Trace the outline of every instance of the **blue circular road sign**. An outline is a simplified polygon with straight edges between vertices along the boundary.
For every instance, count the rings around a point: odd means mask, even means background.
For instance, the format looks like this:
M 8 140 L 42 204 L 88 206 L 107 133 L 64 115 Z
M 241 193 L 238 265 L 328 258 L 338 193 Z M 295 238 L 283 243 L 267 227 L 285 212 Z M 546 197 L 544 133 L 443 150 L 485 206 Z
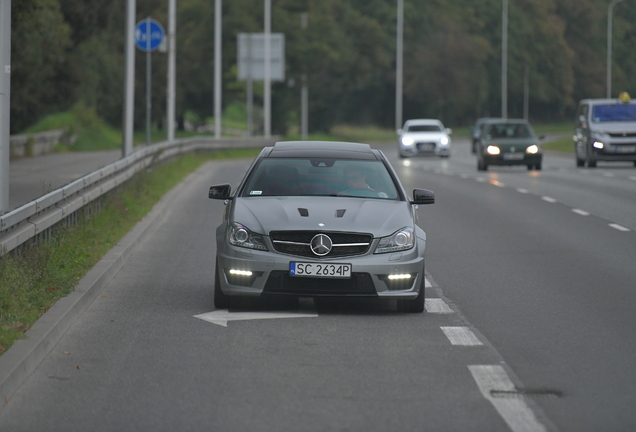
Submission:
M 158 48 L 162 41 L 165 33 L 163 28 L 160 23 L 153 19 L 148 18 L 137 23 L 135 29 L 135 43 L 138 48 L 143 51 L 152 51 Z

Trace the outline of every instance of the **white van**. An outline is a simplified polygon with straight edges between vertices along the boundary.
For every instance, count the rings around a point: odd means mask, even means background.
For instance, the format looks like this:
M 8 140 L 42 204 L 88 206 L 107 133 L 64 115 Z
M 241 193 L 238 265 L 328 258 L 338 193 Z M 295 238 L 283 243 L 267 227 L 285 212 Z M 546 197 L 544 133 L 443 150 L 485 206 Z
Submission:
M 596 167 L 598 161 L 632 161 L 636 167 L 636 102 L 631 101 L 628 93 L 621 93 L 618 99 L 589 99 L 581 100 L 579 104 L 576 117 L 574 139 L 576 162 L 577 167 L 582 167 L 586 165 L 591 168 Z

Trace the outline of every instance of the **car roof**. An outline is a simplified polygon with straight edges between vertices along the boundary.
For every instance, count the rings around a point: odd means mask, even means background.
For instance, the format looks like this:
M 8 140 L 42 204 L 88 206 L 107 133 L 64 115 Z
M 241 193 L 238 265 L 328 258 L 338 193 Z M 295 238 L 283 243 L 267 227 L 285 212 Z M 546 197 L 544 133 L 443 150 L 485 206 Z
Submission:
M 518 118 L 493 118 L 483 123 L 486 124 L 523 124 L 530 124 L 528 120 Z
M 262 157 L 318 157 L 335 158 L 358 159 L 377 160 L 381 159 L 378 151 L 371 148 L 369 144 L 345 142 L 321 141 L 284 141 L 276 143 L 273 147 L 267 148 Z
M 410 124 L 442 124 L 441 120 L 435 119 L 410 119 L 405 122 L 405 123 Z
M 624 102 L 620 100 L 617 98 L 610 99 L 606 98 L 600 98 L 596 99 L 584 99 L 579 102 L 579 104 L 594 104 L 592 105 L 601 104 L 612 104 L 617 105 L 615 104 L 621 105 L 636 104 L 636 100 L 632 100 L 628 102 Z

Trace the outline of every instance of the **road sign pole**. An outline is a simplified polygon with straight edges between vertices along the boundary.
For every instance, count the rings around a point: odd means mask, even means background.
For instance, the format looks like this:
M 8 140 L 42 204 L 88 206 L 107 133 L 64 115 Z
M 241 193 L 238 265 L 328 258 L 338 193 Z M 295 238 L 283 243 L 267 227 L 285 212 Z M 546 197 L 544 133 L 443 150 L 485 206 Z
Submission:
M 146 46 L 147 50 L 146 55 L 146 144 L 149 145 L 151 144 L 151 112 L 152 106 L 151 83 L 151 51 L 150 47 L 151 43 L 151 28 L 150 17 L 148 17 L 146 21 Z
M 10 174 L 9 170 L 10 152 L 10 84 L 11 60 L 11 0 L 0 0 L 0 215 L 9 211 L 9 188 Z

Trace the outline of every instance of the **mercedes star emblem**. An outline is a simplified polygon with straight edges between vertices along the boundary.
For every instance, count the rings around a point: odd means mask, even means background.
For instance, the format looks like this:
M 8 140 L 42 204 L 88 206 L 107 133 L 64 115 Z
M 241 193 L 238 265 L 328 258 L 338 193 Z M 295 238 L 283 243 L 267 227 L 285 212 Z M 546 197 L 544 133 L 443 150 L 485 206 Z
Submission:
M 327 235 L 323 234 L 316 234 L 312 239 L 310 243 L 311 249 L 315 255 L 320 256 L 325 256 L 331 251 L 332 247 L 332 241 Z

